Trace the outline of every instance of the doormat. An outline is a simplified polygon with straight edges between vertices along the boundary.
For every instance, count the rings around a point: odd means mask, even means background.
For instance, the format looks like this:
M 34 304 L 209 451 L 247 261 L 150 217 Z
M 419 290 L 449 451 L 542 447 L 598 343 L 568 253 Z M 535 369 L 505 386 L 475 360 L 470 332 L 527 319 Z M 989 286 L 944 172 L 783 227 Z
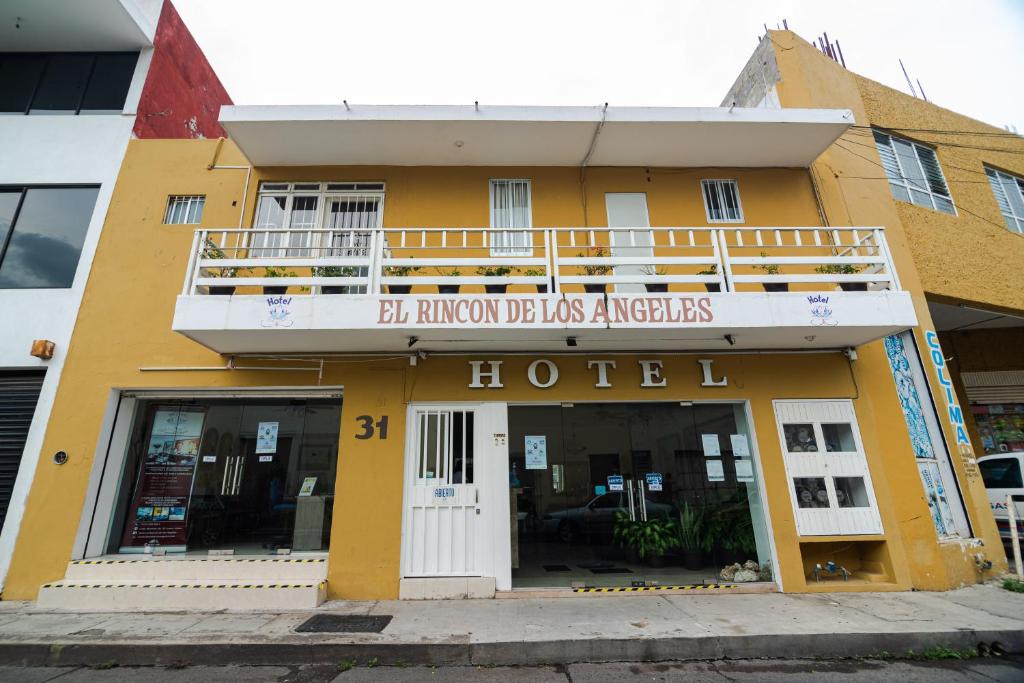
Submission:
M 305 621 L 296 628 L 296 632 L 315 633 L 380 633 L 389 624 L 393 617 L 389 615 L 370 616 L 363 615 L 318 614 Z
M 567 572 L 571 571 L 571 567 L 564 565 L 542 565 L 543 569 L 548 572 Z
M 601 567 L 597 568 L 591 568 L 590 571 L 595 574 L 629 574 L 633 573 L 631 569 L 619 567 Z

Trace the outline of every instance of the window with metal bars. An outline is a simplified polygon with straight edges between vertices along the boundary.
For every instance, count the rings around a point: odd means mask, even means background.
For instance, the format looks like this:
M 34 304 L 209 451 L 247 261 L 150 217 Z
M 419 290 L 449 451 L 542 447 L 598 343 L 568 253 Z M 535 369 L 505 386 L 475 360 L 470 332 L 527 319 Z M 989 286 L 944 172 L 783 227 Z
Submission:
M 737 181 L 729 179 L 706 179 L 701 181 L 702 191 L 708 223 L 742 223 L 744 219 L 739 194 Z
M 532 252 L 532 236 L 527 229 L 532 227 L 532 215 L 531 182 L 525 179 L 492 179 L 490 185 L 491 253 L 495 256 L 530 256 Z
M 874 130 L 874 137 L 892 193 L 899 200 L 922 206 L 946 213 L 956 215 L 956 211 L 945 179 L 934 150 L 929 147 Z
M 985 171 L 1003 217 L 1009 230 L 1016 233 L 1024 234 L 1024 179 L 1009 174 L 986 166 Z
M 188 195 L 184 196 L 176 195 L 169 198 L 164 220 L 164 224 L 195 225 L 201 223 L 205 200 L 205 195 Z

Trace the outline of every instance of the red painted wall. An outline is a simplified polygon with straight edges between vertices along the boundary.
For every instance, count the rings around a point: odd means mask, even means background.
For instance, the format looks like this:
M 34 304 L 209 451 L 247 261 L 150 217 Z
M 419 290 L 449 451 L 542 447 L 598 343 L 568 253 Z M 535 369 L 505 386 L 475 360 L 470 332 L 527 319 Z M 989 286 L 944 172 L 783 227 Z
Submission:
M 153 56 L 141 97 L 133 133 L 139 138 L 213 138 L 227 136 L 218 121 L 220 106 L 233 102 L 170 0 L 165 0 L 155 34 Z

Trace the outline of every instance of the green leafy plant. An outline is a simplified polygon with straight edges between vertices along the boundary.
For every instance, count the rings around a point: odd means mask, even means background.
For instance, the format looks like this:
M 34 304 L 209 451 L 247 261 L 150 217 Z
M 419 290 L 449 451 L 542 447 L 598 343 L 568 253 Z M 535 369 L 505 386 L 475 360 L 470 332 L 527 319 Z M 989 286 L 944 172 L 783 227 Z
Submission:
M 356 269 L 352 267 L 330 266 L 323 266 L 321 267 L 314 267 L 311 269 L 313 277 L 351 277 L 356 275 Z
M 705 511 L 703 507 L 690 506 L 687 502 L 683 502 L 679 507 L 677 530 L 678 534 L 678 546 L 684 550 L 695 552 L 701 551 L 706 552 L 711 549 L 712 539 L 706 534 L 705 523 Z
M 1024 593 L 1024 582 L 1012 577 L 1008 577 L 1003 580 L 1001 586 L 1006 590 L 1019 593 Z
M 612 267 L 607 265 L 598 264 L 596 265 L 588 265 L 582 266 L 583 272 L 589 276 L 606 275 L 612 272 Z M 587 249 L 586 254 L 582 253 L 577 254 L 577 258 L 604 258 L 607 254 L 603 247 L 592 247 Z
M 264 277 L 269 278 L 273 278 L 296 277 L 296 273 L 293 271 L 287 271 L 282 267 L 267 266 L 264 270 Z
M 226 259 L 227 257 L 225 253 L 211 238 L 207 237 L 205 241 L 201 258 L 213 260 Z M 241 270 L 235 267 L 227 267 L 218 269 L 218 276 L 224 278 L 230 278 L 235 277 Z
M 434 269 L 438 274 L 444 277 L 457 277 L 461 275 L 460 269 L 456 268 L 445 269 L 445 268 L 438 267 Z
M 711 264 L 710 268 L 698 271 L 696 274 L 701 275 L 718 275 L 717 268 L 717 264 Z
M 775 275 L 780 273 L 780 267 L 776 264 L 771 264 L 765 263 L 763 264 L 755 265 L 754 268 L 764 271 L 767 275 Z M 768 259 L 768 254 L 763 251 L 759 253 L 762 259 Z
M 526 269 L 523 273 L 524 276 L 533 277 L 543 277 L 547 274 L 545 272 L 539 269 Z
M 745 493 L 741 493 L 711 506 L 706 511 L 705 529 L 709 549 L 714 544 L 729 552 L 738 552 L 750 555 L 756 554 L 756 542 L 753 529 L 753 523 Z
M 478 275 L 490 277 L 502 277 L 510 275 L 512 272 L 512 268 L 505 266 L 496 266 L 492 267 L 479 267 L 476 271 Z
M 642 561 L 650 555 L 662 555 L 678 545 L 678 534 L 675 527 L 675 522 L 669 519 L 658 517 L 646 520 L 630 520 L 628 515 L 620 510 L 616 515 L 613 533 L 613 540 L 621 546 L 635 551 Z
M 406 277 L 420 270 L 420 267 L 416 266 L 387 266 L 383 269 L 386 276 L 399 277 Z
M 815 272 L 823 274 L 856 274 L 860 272 L 860 268 L 851 264 L 828 264 L 815 268 Z

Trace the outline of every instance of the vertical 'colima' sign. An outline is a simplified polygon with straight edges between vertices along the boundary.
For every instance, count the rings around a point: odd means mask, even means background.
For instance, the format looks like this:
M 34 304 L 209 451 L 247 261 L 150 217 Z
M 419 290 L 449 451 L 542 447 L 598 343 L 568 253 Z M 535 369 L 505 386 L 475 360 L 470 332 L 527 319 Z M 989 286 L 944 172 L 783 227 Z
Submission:
M 948 410 L 948 417 L 955 430 L 958 446 L 963 445 L 970 447 L 970 442 L 966 432 L 962 410 L 958 403 L 946 365 L 946 361 L 941 349 L 937 335 L 933 330 L 927 330 L 924 335 L 930 351 L 931 359 L 935 367 L 939 382 L 943 389 Z

